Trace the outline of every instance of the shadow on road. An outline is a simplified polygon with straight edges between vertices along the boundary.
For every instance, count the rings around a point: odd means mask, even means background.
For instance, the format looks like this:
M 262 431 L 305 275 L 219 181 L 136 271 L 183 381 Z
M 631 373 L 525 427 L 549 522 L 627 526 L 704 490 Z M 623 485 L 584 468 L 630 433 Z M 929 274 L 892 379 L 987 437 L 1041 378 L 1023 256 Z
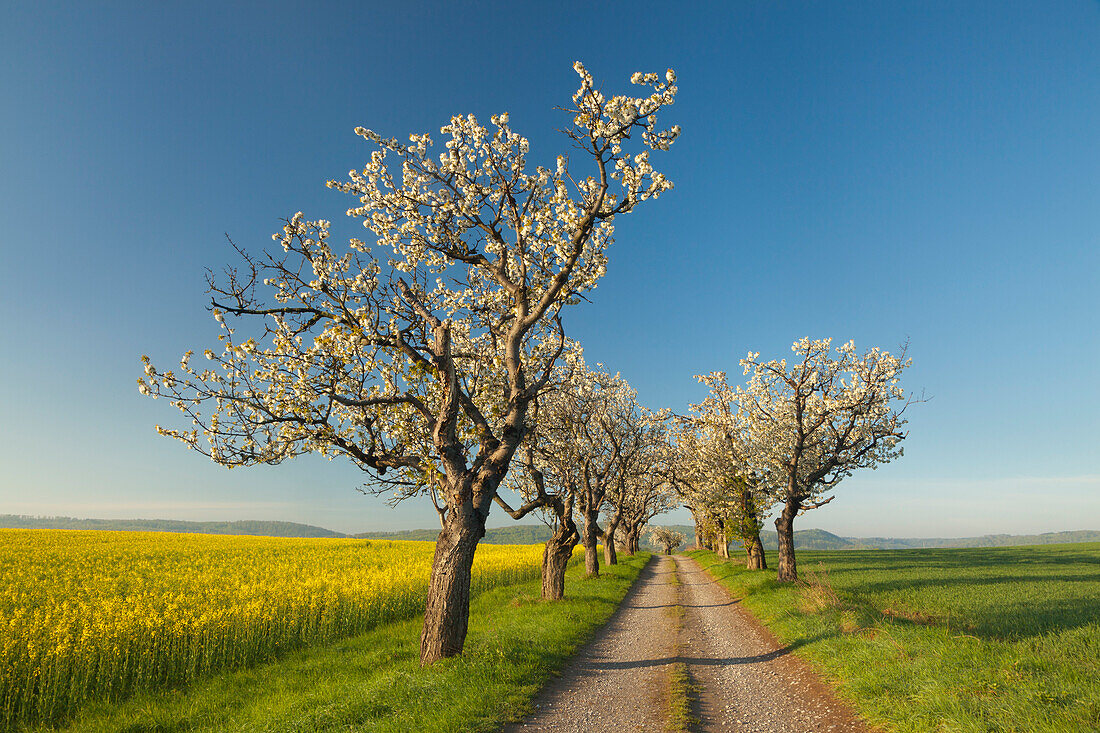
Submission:
M 700 657 L 688 655 L 669 656 L 657 659 L 626 661 L 593 661 L 584 665 L 584 669 L 591 670 L 601 670 L 643 668 L 661 666 L 674 663 L 683 663 L 689 665 L 717 666 L 738 665 L 761 663 L 766 663 L 786 655 L 800 647 L 832 636 L 832 634 L 818 634 L 764 654 L 742 657 Z

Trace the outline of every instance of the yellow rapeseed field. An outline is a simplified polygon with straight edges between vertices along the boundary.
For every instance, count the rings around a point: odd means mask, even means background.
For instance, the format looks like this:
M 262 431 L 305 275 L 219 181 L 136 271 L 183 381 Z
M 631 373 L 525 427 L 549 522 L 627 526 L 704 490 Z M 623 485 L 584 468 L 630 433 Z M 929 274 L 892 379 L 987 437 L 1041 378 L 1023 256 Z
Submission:
M 299 539 L 164 533 L 2 529 L 0 541 L 0 728 L 22 720 L 58 721 L 88 699 L 121 699 L 136 689 L 184 682 L 211 670 L 243 667 L 301 645 L 355 634 L 386 621 L 409 617 L 423 610 L 434 543 L 338 539 Z M 473 572 L 473 592 L 538 577 L 542 546 L 482 545 L 478 549 Z

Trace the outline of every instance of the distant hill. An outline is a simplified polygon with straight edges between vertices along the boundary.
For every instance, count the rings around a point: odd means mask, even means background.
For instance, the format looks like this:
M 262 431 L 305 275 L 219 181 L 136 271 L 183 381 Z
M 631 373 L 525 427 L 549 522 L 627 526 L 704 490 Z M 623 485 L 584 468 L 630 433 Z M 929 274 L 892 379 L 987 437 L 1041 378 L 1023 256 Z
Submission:
M 354 534 L 354 538 L 404 541 L 435 541 L 440 531 L 439 529 L 414 529 L 389 532 L 367 532 Z
M 545 542 L 551 537 L 551 529 L 545 525 L 517 525 L 500 528 L 488 528 L 482 542 L 490 544 L 540 544 Z M 375 539 L 400 540 L 435 541 L 439 533 L 439 529 L 421 529 L 392 532 L 369 532 L 353 535 L 358 538 Z
M 516 525 L 507 527 L 487 529 L 485 538 L 481 541 L 495 544 L 543 544 L 552 537 L 552 530 L 547 525 L 539 524 L 537 525 Z
M 817 550 L 913 549 L 920 548 L 972 548 L 1056 544 L 1087 542 L 1100 542 L 1100 531 L 1086 530 L 1057 532 L 1029 535 L 1012 535 L 1002 534 L 963 538 L 864 538 L 842 537 L 820 529 L 795 530 L 794 537 L 796 549 Z M 777 533 L 773 530 L 761 530 L 761 540 L 767 550 L 778 550 Z M 684 533 L 686 547 L 694 543 L 694 527 L 686 525 L 670 525 L 669 528 Z
M 927 539 L 887 538 L 866 538 L 859 541 L 880 549 L 937 548 L 971 548 L 1058 544 L 1100 541 L 1100 531 L 1082 530 L 1074 531 L 1053 532 L 1029 535 L 1012 535 L 1002 534 L 963 538 L 935 538 Z
M 311 538 L 344 537 L 348 535 L 319 527 L 291 522 L 251 520 L 224 522 L 200 522 L 179 520 L 140 519 L 118 520 L 92 519 L 80 519 L 68 517 L 41 517 L 5 514 L 0 516 L 0 528 L 94 530 L 133 531 L 155 531 L 166 532 Z
M 844 538 L 820 529 L 795 530 L 794 537 L 796 549 L 819 550 L 876 549 L 865 540 L 854 538 Z M 761 540 L 765 548 L 769 550 L 778 550 L 777 532 L 765 529 L 761 531 Z M 694 543 L 694 527 L 687 525 L 670 525 L 669 528 L 682 533 L 685 537 L 685 544 L 681 547 L 691 547 Z
M 858 538 L 851 538 L 841 537 L 821 529 L 809 529 L 795 532 L 795 549 L 821 550 L 876 549 L 865 540 Z M 760 539 L 767 549 L 778 549 L 778 534 L 772 530 L 762 530 Z
M 224 522 L 199 522 L 179 520 L 142 519 L 120 520 L 86 519 L 1 514 L 0 528 L 147 531 L 312 538 L 343 537 L 396 540 L 435 541 L 439 533 L 437 528 L 408 530 L 392 532 L 368 532 L 350 535 L 311 525 L 290 522 L 251 520 Z M 1056 532 L 1028 535 L 1012 535 L 1002 534 L 963 538 L 864 538 L 842 537 L 820 529 L 808 529 L 795 531 L 795 549 L 818 550 L 842 550 L 999 547 L 1087 542 L 1100 542 L 1100 531 L 1090 530 Z M 545 525 L 519 524 L 505 527 L 487 529 L 483 542 L 491 544 L 541 544 L 550 538 L 551 530 Z M 687 525 L 664 525 L 685 535 L 685 548 L 694 544 L 694 527 Z M 778 545 L 776 531 L 762 530 L 761 539 L 766 549 L 776 550 Z M 653 549 L 644 534 L 641 546 Z

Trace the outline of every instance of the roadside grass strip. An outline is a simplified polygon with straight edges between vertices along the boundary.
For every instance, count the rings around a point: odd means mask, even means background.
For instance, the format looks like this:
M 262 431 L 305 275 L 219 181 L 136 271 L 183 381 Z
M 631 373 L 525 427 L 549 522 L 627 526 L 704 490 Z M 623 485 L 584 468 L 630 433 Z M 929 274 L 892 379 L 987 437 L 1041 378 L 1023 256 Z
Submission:
M 867 720 L 890 731 L 998 731 L 1059 733 L 1100 730 L 1100 543 L 1013 548 L 799 552 L 800 582 L 780 585 L 773 571 L 750 571 L 707 550 L 688 553 L 795 653 L 811 662 Z
M 669 673 L 669 715 L 666 730 L 670 733 L 688 733 L 697 721 L 692 714 L 692 696 L 694 688 L 687 666 L 682 662 L 676 662 Z
M 644 553 L 620 557 L 620 565 L 601 568 L 600 578 L 585 579 L 583 566 L 575 563 L 566 575 L 566 600 L 543 603 L 538 580 L 485 590 L 472 600 L 469 632 L 464 654 L 421 669 L 419 662 L 420 618 L 383 624 L 363 634 L 326 645 L 293 651 L 277 661 L 234 672 L 224 672 L 172 690 L 144 691 L 119 704 L 95 703 L 81 711 L 67 731 L 144 733 L 153 731 L 274 732 L 377 731 L 381 733 L 491 731 L 505 721 L 518 720 L 531 711 L 530 699 L 565 665 L 576 649 L 610 618 L 651 555 Z
M 694 698 L 696 690 L 686 663 L 677 660 L 672 665 L 668 675 L 667 688 L 667 719 L 665 729 L 666 733 L 688 733 L 698 722 L 692 710 L 696 702 Z M 675 597 L 674 603 L 669 609 L 673 632 L 677 640 L 674 652 L 676 657 L 681 659 L 684 655 L 683 630 L 684 608 L 680 601 L 681 583 L 678 573 L 678 565 L 675 558 L 671 558 L 674 569 L 669 581 L 674 588 Z

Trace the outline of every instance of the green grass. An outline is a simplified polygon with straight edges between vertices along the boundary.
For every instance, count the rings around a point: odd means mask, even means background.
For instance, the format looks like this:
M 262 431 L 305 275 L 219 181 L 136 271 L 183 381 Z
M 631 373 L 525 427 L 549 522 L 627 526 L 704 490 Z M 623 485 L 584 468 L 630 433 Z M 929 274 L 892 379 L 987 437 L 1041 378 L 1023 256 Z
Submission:
M 613 613 L 650 555 L 643 553 L 635 557 L 621 556 L 619 565 L 602 568 L 600 578 L 585 580 L 583 565 L 568 570 L 565 601 L 550 603 L 539 601 L 540 582 L 534 581 L 482 592 L 471 604 L 470 630 L 464 655 L 422 669 L 418 664 L 420 618 L 389 624 L 334 644 L 293 652 L 280 660 L 243 671 L 219 674 L 182 689 L 142 693 L 116 705 L 93 705 L 82 712 L 68 730 L 136 733 L 190 731 L 299 731 L 307 733 L 327 731 L 486 731 L 528 713 L 531 698 L 585 640 Z
M 687 666 L 683 661 L 677 661 L 671 667 L 668 676 L 667 707 L 665 733 L 688 733 L 698 721 L 692 711 L 696 689 Z M 673 620 L 673 632 L 676 637 L 675 653 L 678 658 L 684 656 L 683 623 L 685 609 L 681 603 L 681 583 L 678 573 L 678 562 L 673 558 L 674 571 L 669 578 L 669 584 L 674 587 L 675 600 L 669 610 Z
M 685 733 L 691 730 L 693 725 L 697 722 L 693 717 L 691 709 L 693 685 L 687 666 L 682 662 L 677 662 L 671 667 L 668 683 L 669 687 L 668 718 L 665 729 L 666 733 Z
M 800 573 L 810 584 L 778 584 L 773 570 L 750 572 L 709 552 L 689 552 L 784 642 L 822 671 L 865 718 L 891 731 L 1056 731 L 1100 731 L 1100 543 L 1020 548 L 798 552 Z

